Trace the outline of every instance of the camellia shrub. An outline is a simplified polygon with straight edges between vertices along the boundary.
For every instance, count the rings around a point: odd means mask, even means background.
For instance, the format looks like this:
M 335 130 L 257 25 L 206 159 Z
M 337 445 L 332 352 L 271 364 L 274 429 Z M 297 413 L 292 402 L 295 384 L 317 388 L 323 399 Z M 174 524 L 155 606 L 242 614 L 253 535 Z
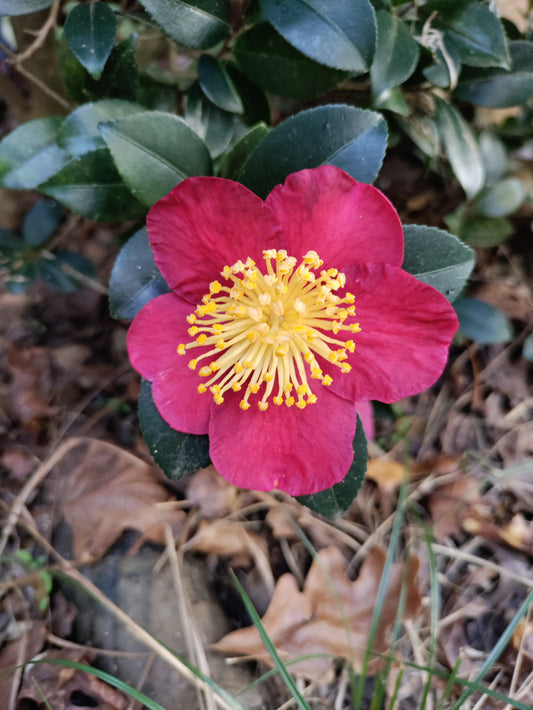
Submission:
M 288 492 L 318 512 L 333 516 L 345 513 L 363 481 L 367 457 L 365 430 L 371 432 L 368 401 L 393 402 L 431 386 L 442 373 L 458 322 L 454 305 L 474 265 L 470 234 L 487 247 L 502 242 L 509 235 L 509 219 L 528 196 L 521 182 L 510 175 L 511 154 L 532 139 L 533 51 L 525 16 L 513 20 L 499 16 L 500 3 L 477 0 L 310 0 L 304 4 L 295 0 L 148 0 L 112 2 L 65 2 L 49 0 L 0 0 L 4 65 L 28 78 L 25 60 L 47 54 L 31 75 L 42 90 L 39 68 L 57 72 L 57 87 L 45 86 L 48 103 L 41 116 L 25 119 L 0 142 L 0 185 L 6 189 L 39 191 L 45 198 L 28 214 L 21 235 L 0 229 L 3 268 L 11 291 L 22 291 L 38 277 L 65 291 L 95 276 L 92 265 L 82 255 L 53 248 L 62 207 L 89 219 L 134 224 L 112 271 L 109 297 L 112 316 L 132 321 L 128 337 L 129 359 L 143 377 L 139 402 L 140 425 L 153 457 L 171 478 L 213 462 L 219 473 L 240 487 Z M 447 221 L 454 233 L 418 225 L 403 225 L 389 200 L 373 186 L 389 146 L 404 141 L 429 169 L 459 183 L 465 199 Z M 478 128 L 471 119 L 476 107 L 514 109 L 511 116 L 492 130 Z M 469 299 L 461 299 L 460 318 L 472 317 Z M 25 25 L 39 26 L 35 39 L 28 40 Z

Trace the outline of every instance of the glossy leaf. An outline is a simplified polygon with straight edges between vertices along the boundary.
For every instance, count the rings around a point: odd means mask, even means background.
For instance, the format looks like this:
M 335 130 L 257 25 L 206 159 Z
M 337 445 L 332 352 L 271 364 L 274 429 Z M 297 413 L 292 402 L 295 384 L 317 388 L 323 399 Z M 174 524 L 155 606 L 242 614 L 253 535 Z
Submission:
M 533 96 L 533 42 L 517 41 L 510 43 L 511 67 L 509 71 L 503 69 L 471 70 L 463 73 L 455 93 L 458 98 L 478 106 L 489 108 L 503 108 L 521 105 Z
M 155 262 L 152 250 L 149 243 L 146 227 L 143 227 L 132 236 L 122 248 L 114 264 L 109 283 L 109 302 L 111 315 L 118 319 L 133 319 L 137 314 L 149 301 L 158 296 L 170 291 Z
M 400 85 L 410 77 L 416 66 L 419 54 L 418 44 L 404 22 L 398 18 L 385 11 L 380 11 L 376 14 L 377 26 L 377 39 L 376 50 L 370 73 L 372 91 L 378 102 L 386 99 L 392 88 Z
M 240 176 L 241 181 L 260 196 L 265 197 L 275 185 L 281 182 L 291 173 L 306 168 L 311 168 L 326 164 L 332 164 L 344 170 L 358 181 L 370 183 L 374 180 L 381 166 L 387 141 L 387 128 L 383 117 L 377 113 L 339 104 L 322 106 L 304 111 L 289 118 L 273 130 L 258 146 L 248 160 Z
M 447 15 L 446 10 L 438 14 L 432 26 L 444 32 L 446 45 L 456 50 L 461 62 L 470 66 L 485 67 L 497 66 L 509 68 L 509 55 L 506 37 L 502 25 L 497 16 L 488 6 L 480 2 L 468 2 L 465 7 Z M 432 11 L 431 3 L 425 10 L 426 14 Z M 466 4 L 460 3 L 459 8 Z
M 504 217 L 513 214 L 521 205 L 525 198 L 525 191 L 522 183 L 519 179 L 513 178 L 508 178 L 498 182 L 490 187 L 480 195 L 476 203 L 476 208 L 479 213 L 487 217 Z
M 228 149 L 234 137 L 235 131 L 234 116 L 228 112 L 221 110 L 205 97 L 197 84 L 188 93 L 186 109 L 184 119 L 190 127 L 205 143 L 212 158 L 217 158 Z
M 365 73 L 370 65 L 374 51 L 376 35 L 375 15 L 370 0 L 295 0 L 288 2 L 277 0 L 260 0 L 261 8 L 266 18 L 285 39 L 302 53 L 321 64 L 353 73 Z
M 460 297 L 455 301 L 454 305 L 459 321 L 459 330 L 467 338 L 481 344 L 507 343 L 513 336 L 512 328 L 508 319 L 498 309 L 486 302 L 473 298 L 466 298 Z
M 483 186 L 485 181 L 485 170 L 477 140 L 470 126 L 456 109 L 445 101 L 439 99 L 436 104 L 438 128 L 442 144 L 446 155 L 456 176 L 469 198 L 475 196 Z
M 212 169 L 210 156 L 204 143 L 181 118 L 164 112 L 149 111 L 100 124 L 100 132 L 111 152 L 119 172 L 134 195 L 144 204 L 149 206 L 168 193 L 176 185 L 184 179 L 193 175 L 203 175 L 210 174 Z
M 207 435 L 194 435 L 181 433 L 173 429 L 163 420 L 154 403 L 151 392 L 152 387 L 151 383 L 142 379 L 139 400 L 139 416 L 142 433 L 151 454 L 154 459 L 170 479 L 175 480 L 182 478 L 185 473 L 195 471 L 206 466 L 210 463 L 209 452 L 209 440 Z
M 353 462 L 344 479 L 330 488 L 315 494 L 304 496 L 299 496 L 297 500 L 314 511 L 330 518 L 340 517 L 346 512 L 354 500 L 364 480 L 367 468 L 368 458 L 367 442 L 363 426 L 358 414 L 355 436 L 353 441 L 354 457 Z
M 260 23 L 239 36 L 235 46 L 235 58 L 240 68 L 248 79 L 270 93 L 298 98 L 312 98 L 322 95 L 332 89 L 348 76 L 347 72 L 329 68 L 307 57 L 290 44 L 267 23 Z
M 74 54 L 80 62 L 94 79 L 99 79 L 113 47 L 116 29 L 116 16 L 110 7 L 102 2 L 76 5 L 69 13 L 65 22 L 64 33 L 65 38 Z
M 139 218 L 146 211 L 124 184 L 107 149 L 100 149 L 80 156 L 70 161 L 50 179 L 38 186 L 39 190 L 79 214 L 90 219 L 102 221 L 116 221 Z
M 57 134 L 57 144 L 72 156 L 77 156 L 101 148 L 105 148 L 106 144 L 101 135 L 97 125 L 103 122 L 135 114 L 147 110 L 138 104 L 117 99 L 104 99 L 100 101 L 85 104 L 74 110 L 64 121 Z
M 31 247 L 39 247 L 46 243 L 55 233 L 61 220 L 63 213 L 62 206 L 52 200 L 41 200 L 29 211 L 24 220 L 22 228 L 22 233 L 25 243 Z
M 122 99 L 128 101 L 136 101 L 138 89 L 138 70 L 135 57 L 137 38 L 133 33 L 131 36 L 114 46 L 106 63 L 102 75 L 98 80 L 94 79 L 78 60 L 64 40 L 59 43 L 59 68 L 62 79 L 69 94 L 75 102 L 82 103 L 107 98 Z
M 55 0 L 0 0 L 0 16 L 6 15 L 7 16 L 14 16 L 32 13 L 46 8 L 51 6 Z
M 27 122 L 18 127 L 4 138 L 0 143 L 0 186 L 16 189 L 33 189 L 42 182 L 56 173 L 68 159 L 67 155 L 56 143 L 56 135 L 63 121 L 62 117 L 49 117 Z
M 255 83 L 251 82 L 237 66 L 235 63 L 227 63 L 226 70 L 232 81 L 243 103 L 243 109 L 242 120 L 249 126 L 260 122 L 264 122 L 270 125 L 271 119 L 270 106 L 267 98 L 263 90 Z
M 242 114 L 244 110 L 243 103 L 228 73 L 219 61 L 215 58 L 204 53 L 200 58 L 198 65 L 198 78 L 201 89 L 210 101 L 223 110 L 233 113 Z
M 419 225 L 405 225 L 403 229 L 404 233 L 405 245 L 403 269 L 414 275 L 417 279 L 432 286 L 437 289 L 452 301 L 459 295 L 473 269 L 475 262 L 475 256 L 473 251 L 452 234 L 438 228 Z
M 213 46 L 228 36 L 230 32 L 230 0 L 172 0 L 138 0 L 164 32 L 176 42 L 184 46 L 199 49 L 205 49 Z
M 220 168 L 220 176 L 229 179 L 238 180 L 241 172 L 249 157 L 262 140 L 268 135 L 269 131 L 268 127 L 264 123 L 260 123 L 255 126 L 238 141 L 224 158 Z

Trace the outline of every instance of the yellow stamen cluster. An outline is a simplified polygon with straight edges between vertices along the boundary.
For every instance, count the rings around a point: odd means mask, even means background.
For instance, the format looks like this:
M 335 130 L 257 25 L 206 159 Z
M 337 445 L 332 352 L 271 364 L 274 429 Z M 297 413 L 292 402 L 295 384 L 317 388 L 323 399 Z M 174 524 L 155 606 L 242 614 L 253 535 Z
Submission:
M 317 356 L 337 366 L 343 374 L 352 369 L 346 361 L 355 348 L 354 341 L 334 338 L 326 333 L 336 335 L 341 331 L 360 332 L 359 323 L 344 324 L 348 316 L 355 315 L 354 296 L 347 291 L 342 298 L 334 293 L 345 286 L 346 276 L 336 269 L 319 270 L 323 263 L 315 251 L 309 251 L 299 264 L 284 250 L 271 249 L 263 252 L 266 269 L 264 274 L 250 258 L 225 267 L 221 273 L 225 284 L 214 280 L 198 308 L 187 317 L 189 334 L 194 341 L 178 345 L 177 352 L 183 356 L 191 347 L 206 346 L 207 350 L 187 364 L 206 380 L 197 387 L 200 393 L 211 392 L 216 403 L 221 405 L 228 390 L 245 392 L 239 406 L 246 411 L 250 406 L 250 396 L 262 390 L 258 405 L 261 411 L 267 410 L 271 396 L 274 404 L 303 408 L 318 401 L 309 384 L 308 375 L 327 387 L 333 379 L 323 372 L 317 360 Z

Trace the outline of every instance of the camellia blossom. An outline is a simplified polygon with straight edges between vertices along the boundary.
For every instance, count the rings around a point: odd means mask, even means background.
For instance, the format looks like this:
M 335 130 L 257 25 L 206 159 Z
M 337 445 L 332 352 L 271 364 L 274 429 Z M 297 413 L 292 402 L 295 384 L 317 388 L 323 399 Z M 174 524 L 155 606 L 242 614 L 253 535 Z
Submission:
M 263 201 L 241 184 L 217 177 L 194 177 L 184 180 L 151 208 L 146 222 L 155 260 L 172 292 L 151 300 L 136 317 L 127 336 L 131 364 L 152 384 L 152 397 L 162 417 L 173 429 L 192 434 L 209 434 L 211 460 L 221 475 L 237 486 L 259 490 L 279 489 L 294 495 L 312 494 L 342 481 L 352 463 L 357 404 L 375 400 L 391 402 L 419 392 L 434 383 L 444 368 L 457 320 L 451 305 L 441 293 L 400 268 L 403 261 L 403 232 L 398 215 L 386 197 L 374 187 L 358 182 L 337 167 L 325 166 L 293 173 Z

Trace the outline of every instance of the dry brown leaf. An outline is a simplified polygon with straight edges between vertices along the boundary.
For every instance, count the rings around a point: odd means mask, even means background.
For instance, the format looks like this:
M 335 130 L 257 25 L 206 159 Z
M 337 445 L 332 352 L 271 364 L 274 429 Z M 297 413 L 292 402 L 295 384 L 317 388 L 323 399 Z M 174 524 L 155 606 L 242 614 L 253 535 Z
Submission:
M 87 562 L 100 558 L 126 528 L 141 531 L 143 539 L 164 544 L 164 524 L 181 525 L 185 518 L 185 512 L 160 505 L 169 500 L 169 493 L 161 483 L 154 469 L 144 462 L 123 449 L 103 441 L 87 440 L 66 455 L 59 466 L 58 477 L 60 483 L 56 492 L 56 498 L 62 513 L 72 529 L 74 542 L 74 556 L 78 561 Z
M 285 538 L 289 540 L 295 540 L 299 538 L 294 527 L 290 524 L 291 517 L 286 506 L 280 505 L 274 505 L 269 509 L 264 521 L 270 528 L 275 539 Z
M 333 673 L 333 657 L 347 658 L 358 671 L 362 664 L 378 588 L 386 558 L 385 550 L 375 547 L 364 561 L 357 579 L 351 582 L 346 575 L 344 558 L 337 547 L 329 547 L 319 551 L 312 564 L 301 592 L 293 575 L 285 574 L 277 582 L 271 602 L 262 620 L 266 631 L 284 661 L 310 654 L 327 654 L 331 656 L 305 659 L 289 666 L 292 673 L 313 680 L 331 680 Z M 389 587 L 374 644 L 374 651 L 382 653 L 387 650 L 388 636 L 396 617 L 398 603 L 404 573 L 407 585 L 406 603 L 403 618 L 413 618 L 420 609 L 421 599 L 416 583 L 419 560 L 412 557 L 406 564 L 398 563 L 393 565 L 390 576 Z M 255 625 L 230 633 L 213 646 L 215 650 L 228 654 L 241 654 L 261 660 L 272 667 L 273 662 L 265 648 Z
M 129 699 L 123 694 L 101 681 L 91 674 L 57 664 L 49 664 L 42 662 L 33 665 L 25 677 L 18 695 L 18 702 L 22 705 L 23 701 L 29 704 L 33 701 L 41 708 L 44 695 L 50 707 L 56 710 L 70 710 L 74 707 L 81 708 L 98 708 L 98 710 L 126 710 L 129 706 Z M 85 651 L 53 650 L 48 652 L 39 660 L 56 659 L 87 663 L 87 657 Z
M 213 465 L 211 465 L 206 468 L 200 470 L 194 474 L 187 488 L 187 499 L 192 504 L 198 506 L 203 517 L 208 518 L 212 518 L 225 515 L 237 509 L 238 489 L 230 484 L 221 476 L 217 472 Z
M 509 522 L 500 526 L 491 518 L 485 516 L 479 511 L 472 511 L 474 512 L 463 520 L 463 528 L 468 532 L 474 535 L 479 535 L 488 539 L 504 542 L 514 548 L 531 554 L 533 550 L 533 523 L 529 521 L 520 513 L 516 513 Z
M 242 522 L 223 519 L 217 519 L 212 521 L 203 520 L 198 527 L 196 534 L 187 542 L 184 549 L 223 556 L 232 556 L 232 566 L 247 565 L 251 557 L 265 585 L 267 590 L 271 593 L 274 587 L 274 581 L 270 565 L 266 540 L 259 535 L 247 530 Z
M 404 478 L 405 472 L 405 466 L 395 461 L 379 458 L 369 460 L 367 470 L 366 477 L 375 482 L 380 490 L 382 492 L 390 494 L 396 490 L 401 484 Z
M 50 405 L 50 395 L 52 388 L 52 372 L 50 352 L 46 348 L 34 346 L 22 349 L 12 347 L 8 353 L 7 360 L 11 378 L 9 389 L 11 407 L 21 423 L 25 424 L 35 420 L 47 417 L 55 412 L 55 408 Z
M 474 503 L 480 501 L 480 493 L 477 481 L 471 476 L 462 476 L 451 483 L 445 484 L 435 489 L 428 498 L 428 505 L 434 525 L 433 532 L 438 541 L 453 535 L 456 536 L 460 534 L 463 527 L 463 522 Z
M 5 699 L 10 697 L 13 674 L 19 665 L 27 662 L 39 652 L 43 646 L 45 642 L 47 634 L 47 630 L 45 622 L 38 620 L 33 620 L 27 624 L 24 628 L 22 623 L 14 622 L 18 627 L 22 627 L 20 637 L 3 645 L 0 651 L 0 698 Z

